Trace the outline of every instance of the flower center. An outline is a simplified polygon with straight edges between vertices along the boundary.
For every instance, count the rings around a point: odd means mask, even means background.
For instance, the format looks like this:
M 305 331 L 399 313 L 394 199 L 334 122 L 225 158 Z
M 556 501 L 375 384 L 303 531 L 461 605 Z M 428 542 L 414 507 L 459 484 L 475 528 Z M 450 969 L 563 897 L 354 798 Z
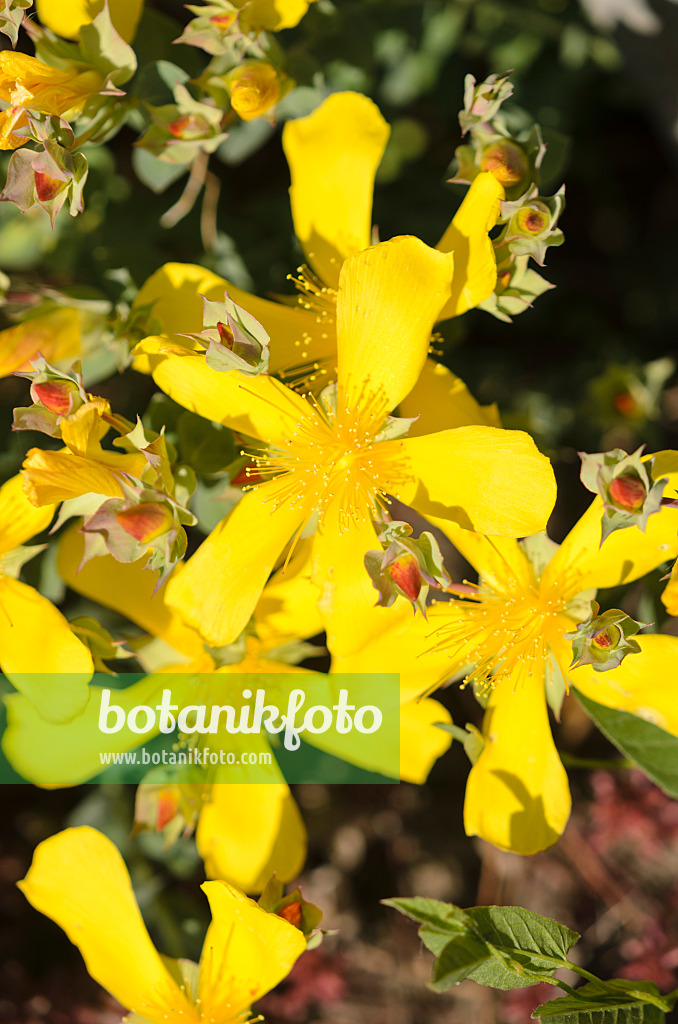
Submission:
M 437 630 L 435 650 L 449 649 L 450 657 L 456 660 L 462 658 L 472 667 L 465 676 L 464 685 L 471 684 L 482 693 L 487 693 L 504 678 L 512 676 L 517 684 L 521 678 L 544 674 L 544 665 L 549 655 L 549 641 L 555 632 L 562 632 L 557 621 L 565 612 L 566 602 L 555 589 L 544 592 L 536 581 L 533 585 L 514 585 L 507 593 L 482 584 L 472 589 L 476 592 L 462 598 L 454 597 L 450 605 L 439 605 L 440 616 L 449 620 Z
M 329 504 L 336 500 L 343 529 L 348 527 L 350 521 L 361 522 L 379 515 L 380 509 L 389 504 L 388 494 L 406 477 L 407 470 L 403 460 L 391 445 L 382 445 L 378 436 L 385 419 L 382 400 L 375 396 L 367 395 L 354 404 L 340 398 L 336 406 L 324 395 L 319 402 L 309 396 L 309 416 L 300 422 L 296 431 L 286 442 L 284 447 L 272 448 L 260 455 L 254 455 L 254 472 L 264 479 L 285 478 L 286 486 L 279 490 L 273 502 L 274 509 L 284 504 L 309 508 L 309 515 L 318 514 L 320 527 Z

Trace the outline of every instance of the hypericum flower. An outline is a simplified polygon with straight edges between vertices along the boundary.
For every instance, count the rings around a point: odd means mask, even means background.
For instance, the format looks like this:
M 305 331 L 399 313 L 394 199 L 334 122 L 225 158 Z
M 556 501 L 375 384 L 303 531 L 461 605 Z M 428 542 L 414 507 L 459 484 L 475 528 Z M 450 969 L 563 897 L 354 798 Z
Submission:
M 30 371 L 32 361 L 40 354 L 51 363 L 59 365 L 70 364 L 82 354 L 82 313 L 74 308 L 62 307 L 43 314 L 28 318 L 13 326 L 0 331 L 0 378 L 18 371 Z
M 204 941 L 199 965 L 187 960 L 172 960 L 160 955 L 152 944 L 137 905 L 124 861 L 111 841 L 91 827 L 69 828 L 38 844 L 27 877 L 17 884 L 32 905 L 57 923 L 81 952 L 89 974 L 135 1016 L 124 1019 L 163 1024 L 170 1020 L 187 1024 L 238 1024 L 248 1018 L 251 1005 L 284 978 L 307 945 L 303 933 L 278 914 L 267 912 L 223 880 L 207 882 L 201 886 L 210 904 L 212 920 Z
M 30 504 L 23 493 L 21 476 L 17 474 L 0 487 L 0 666 L 42 719 L 52 722 L 67 722 L 83 710 L 89 698 L 88 683 L 93 671 L 92 659 L 88 650 L 72 632 L 67 621 L 54 605 L 36 590 L 18 579 L 21 566 L 42 548 L 23 546 L 27 540 L 44 530 L 54 517 L 54 505 L 37 509 Z
M 273 758 L 270 783 L 236 784 L 231 781 L 205 785 L 197 818 L 196 840 L 208 877 L 225 878 L 248 892 L 260 892 L 274 871 L 282 882 L 294 878 L 302 869 L 306 852 L 306 832 L 294 799 Z M 89 599 L 120 613 L 146 631 L 154 639 L 137 649 L 137 657 L 146 671 L 174 673 L 173 694 L 178 699 L 192 673 L 214 673 L 218 666 L 199 633 L 185 625 L 165 602 L 165 585 L 153 593 L 153 578 L 137 564 L 121 564 L 108 555 L 91 561 L 78 571 L 83 552 L 82 536 L 72 528 L 60 540 L 58 562 L 60 574 L 69 587 Z M 101 687 L 90 686 L 92 698 L 86 712 L 66 726 L 50 726 L 37 715 L 29 701 L 19 695 L 7 696 L 8 727 L 3 737 L 3 749 L 11 764 L 26 778 L 41 786 L 77 785 L 100 774 L 101 735 L 97 726 Z M 302 573 L 308 558 L 301 546 L 288 573 L 272 578 L 254 612 L 255 635 L 248 636 L 240 651 L 231 650 L 232 664 L 220 666 L 220 673 L 298 674 L 306 671 L 282 661 L 278 652 L 286 645 L 323 630 L 312 589 L 305 585 Z M 449 737 L 432 723 L 450 720 L 447 712 L 436 700 L 409 701 L 401 709 L 401 777 L 409 782 L 424 783 L 432 764 L 449 746 Z M 127 707 L 159 701 L 168 678 L 152 675 L 116 693 L 116 699 Z M 125 727 L 115 735 L 115 752 L 129 751 L 149 741 L 158 731 L 138 735 Z M 248 751 L 256 741 L 263 752 L 272 750 L 263 739 L 247 734 Z M 185 703 L 193 703 L 196 695 L 187 690 Z M 230 769 L 223 774 L 226 780 L 233 777 Z
M 353 657 L 336 659 L 333 668 L 339 672 L 400 671 L 402 683 L 425 693 L 451 678 L 466 678 L 487 705 L 483 726 L 484 747 L 471 770 L 466 791 L 464 818 L 467 834 L 478 835 L 503 849 L 530 855 L 556 842 L 567 822 L 571 806 L 568 783 L 550 732 L 547 703 L 557 715 L 568 684 L 600 704 L 634 713 L 678 736 L 678 703 L 675 692 L 675 670 L 678 647 L 677 637 L 653 634 L 635 636 L 641 653 L 629 653 L 618 667 L 602 672 L 587 664 L 572 668 L 573 647 L 564 636 L 589 616 L 596 588 L 609 588 L 638 579 L 678 552 L 678 509 L 666 507 L 648 521 L 645 533 L 636 527 L 610 535 L 600 547 L 600 522 L 605 507 L 597 497 L 559 547 L 543 535 L 521 541 L 485 538 L 434 519 L 479 573 L 479 585 L 465 584 L 451 587 L 453 600 L 430 607 L 428 624 L 415 620 L 406 628 L 396 620 Z M 669 464 L 663 453 L 655 457 L 655 477 L 670 475 L 661 469 Z
M 96 15 L 101 11 L 103 4 L 100 0 L 36 0 L 36 9 L 42 24 L 56 34 L 68 39 L 77 39 L 81 28 L 85 25 L 90 24 Z M 108 7 L 114 28 L 127 43 L 132 42 L 143 7 L 143 0 L 108 0 Z
M 411 392 L 425 363 L 432 324 L 450 295 L 453 255 L 433 250 L 417 239 L 403 235 L 348 258 L 342 267 L 337 296 L 338 384 L 333 396 L 325 393 L 320 402 L 301 396 L 271 377 L 212 371 L 201 354 L 170 345 L 163 338 L 147 338 L 138 348 L 153 365 L 154 379 L 177 403 L 258 440 L 257 474 L 270 478 L 247 494 L 206 540 L 168 591 L 168 601 L 215 646 L 233 642 L 247 624 L 268 576 L 289 544 L 318 524 L 314 540 L 314 575 L 323 605 L 353 645 L 361 643 L 371 615 L 361 616 L 362 606 L 375 604 L 363 566 L 364 553 L 376 546 L 374 523 L 392 495 L 423 512 L 447 516 L 467 528 L 495 535 L 523 535 L 544 527 L 555 498 L 552 469 L 526 434 L 489 427 L 463 427 L 397 441 L 403 430 L 387 414 Z M 356 587 L 369 596 L 355 609 Z
M 89 98 L 101 90 L 104 80 L 98 72 L 93 70 L 79 71 L 75 68 L 68 70 L 54 68 L 31 56 L 11 50 L 0 51 L 0 99 L 11 105 L 0 113 L 0 148 L 13 149 L 27 142 L 29 138 L 11 134 L 15 129 L 26 125 L 25 110 L 31 110 L 45 114 L 51 114 L 67 119 L 81 113 Z
M 220 301 L 226 288 L 232 300 L 245 308 L 261 323 L 272 339 L 270 372 L 293 385 L 298 383 L 315 392 L 336 378 L 336 296 L 342 262 L 349 256 L 370 246 L 372 239 L 372 197 L 375 175 L 388 139 L 389 127 L 376 106 L 364 95 L 346 92 L 331 95 L 309 116 L 285 123 L 283 141 L 292 179 L 290 194 L 294 227 L 308 264 L 292 275 L 299 292 L 297 301 L 274 302 L 252 296 L 203 268 L 186 264 L 166 264 L 144 283 L 136 300 L 139 305 L 153 304 L 153 316 L 177 343 L 187 345 L 178 334 L 199 332 L 202 319 L 201 295 Z M 451 295 L 439 315 L 439 320 L 462 314 L 492 294 L 496 281 L 496 262 L 488 231 L 495 225 L 504 189 L 490 173 L 479 175 L 436 248 L 454 252 L 455 259 Z M 400 410 L 403 416 L 417 415 L 423 408 L 438 430 L 462 424 L 454 420 L 455 404 L 448 392 L 457 389 L 458 380 L 443 367 L 433 373 L 433 363 Z M 491 413 L 483 421 L 491 425 L 499 425 Z M 148 370 L 147 363 L 137 359 L 137 369 Z M 413 435 L 421 430 L 417 423 Z

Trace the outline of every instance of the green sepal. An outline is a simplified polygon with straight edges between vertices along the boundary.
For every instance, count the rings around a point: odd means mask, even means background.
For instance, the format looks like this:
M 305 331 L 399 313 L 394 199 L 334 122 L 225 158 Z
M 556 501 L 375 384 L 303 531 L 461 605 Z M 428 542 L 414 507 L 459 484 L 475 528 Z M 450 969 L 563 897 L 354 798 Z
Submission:
M 462 728 L 451 723 L 443 722 L 433 723 L 436 727 L 449 734 L 463 745 L 465 751 L 472 765 L 476 763 L 483 751 L 485 746 L 485 740 L 483 734 L 471 723 L 467 723 L 466 727 Z
M 0 5 L 0 33 L 5 34 L 11 41 L 13 47 L 16 47 L 18 39 L 18 33 L 24 18 L 24 13 L 32 6 L 33 0 L 1 0 Z
M 307 940 L 319 928 L 323 915 L 319 907 L 304 899 L 300 887 L 285 894 L 283 884 L 273 875 L 266 884 L 258 902 L 259 906 L 268 912 L 283 917 L 300 930 Z M 280 913 L 290 906 L 294 911 L 294 917 L 299 916 L 298 924 L 294 919 L 291 911 Z
M 369 550 L 364 557 L 364 564 L 372 583 L 379 595 L 377 606 L 390 607 L 400 595 L 410 601 L 415 612 L 418 608 L 426 619 L 426 600 L 430 588 L 447 589 L 452 583 L 444 567 L 442 556 L 437 542 L 432 534 L 424 531 L 417 540 L 411 538 L 412 528 L 408 523 L 400 521 L 389 521 L 385 523 L 376 523 L 375 528 L 382 548 Z
M 82 26 L 79 31 L 79 43 L 80 55 L 83 62 L 101 73 L 106 80 L 106 85 L 116 87 L 131 79 L 137 68 L 136 56 L 132 47 L 124 41 L 113 26 L 107 2 L 105 2 L 102 11 L 89 23 Z M 112 87 L 109 91 L 114 94 L 120 91 Z
M 106 661 L 132 658 L 135 654 L 125 649 L 121 641 L 115 641 L 110 633 L 93 618 L 89 616 L 80 616 L 70 620 L 69 625 L 72 631 L 85 646 L 89 649 L 93 659 L 94 671 L 113 675 L 117 674 L 105 664 Z

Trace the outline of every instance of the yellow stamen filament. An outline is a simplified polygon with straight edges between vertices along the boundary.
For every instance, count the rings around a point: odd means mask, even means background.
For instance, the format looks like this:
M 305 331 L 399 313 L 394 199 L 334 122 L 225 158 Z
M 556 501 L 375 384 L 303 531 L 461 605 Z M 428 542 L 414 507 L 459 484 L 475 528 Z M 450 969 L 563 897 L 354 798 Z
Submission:
M 318 513 L 320 530 L 329 504 L 337 499 L 342 530 L 346 530 L 351 522 L 360 523 L 379 516 L 381 508 L 390 503 L 387 495 L 406 479 L 407 469 L 405 461 L 391 445 L 382 449 L 377 437 L 384 423 L 386 412 L 382 398 L 363 388 L 355 401 L 339 394 L 336 411 L 327 401 L 320 402 L 311 395 L 306 395 L 310 414 L 299 422 L 296 430 L 285 443 L 284 447 L 270 448 L 262 453 L 249 454 L 255 464 L 249 474 L 283 483 L 272 502 L 274 510 L 284 504 L 306 508 L 310 517 Z

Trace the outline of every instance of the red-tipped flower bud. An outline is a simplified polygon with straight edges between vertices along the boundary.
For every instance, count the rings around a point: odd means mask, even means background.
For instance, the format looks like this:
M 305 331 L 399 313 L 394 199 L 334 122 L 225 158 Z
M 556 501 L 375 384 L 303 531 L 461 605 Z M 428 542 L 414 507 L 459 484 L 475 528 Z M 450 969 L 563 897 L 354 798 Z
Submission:
M 218 320 L 217 327 L 220 342 L 231 351 L 233 350 L 234 342 L 234 335 L 232 329 L 226 324 Z
M 646 488 L 640 479 L 632 474 L 624 473 L 612 479 L 608 489 L 610 497 L 616 506 L 626 511 L 636 512 L 642 508 L 646 498 Z
M 517 223 L 517 227 L 521 232 L 531 235 L 538 235 L 546 231 L 549 227 L 551 220 L 551 214 L 547 206 L 538 200 L 535 200 L 529 205 L 522 208 L 518 211 L 516 219 Z
M 144 502 L 116 514 L 116 520 L 123 530 L 140 543 L 149 543 L 169 529 L 173 521 L 172 513 L 168 508 L 160 504 L 151 502 Z
M 50 380 L 39 382 L 32 382 L 30 391 L 33 402 L 42 405 L 51 412 L 64 417 L 71 411 L 74 397 L 78 394 L 77 383 L 66 380 Z
M 157 806 L 156 829 L 159 832 L 175 817 L 178 811 L 179 803 L 179 792 L 175 789 L 164 790 L 160 793 Z
M 417 560 L 413 555 L 403 555 L 387 567 L 388 574 L 396 585 L 409 600 L 416 601 L 419 595 L 422 585 L 422 579 Z
M 234 22 L 236 18 L 236 13 L 229 14 L 228 12 L 224 14 L 216 15 L 210 17 L 210 22 L 216 26 L 219 30 L 226 32 Z
M 481 170 L 491 172 L 500 183 L 506 186 L 512 186 L 517 184 L 526 176 L 528 169 L 527 159 L 523 150 L 520 146 L 509 140 L 494 142 L 486 148 L 481 159 Z
M 53 200 L 64 187 L 66 183 L 62 180 L 54 178 L 49 175 L 39 171 L 34 171 L 35 186 L 38 199 L 42 202 Z
M 300 928 L 302 924 L 302 909 L 300 901 L 294 901 L 284 906 L 277 911 L 277 916 L 281 917 L 296 928 Z

